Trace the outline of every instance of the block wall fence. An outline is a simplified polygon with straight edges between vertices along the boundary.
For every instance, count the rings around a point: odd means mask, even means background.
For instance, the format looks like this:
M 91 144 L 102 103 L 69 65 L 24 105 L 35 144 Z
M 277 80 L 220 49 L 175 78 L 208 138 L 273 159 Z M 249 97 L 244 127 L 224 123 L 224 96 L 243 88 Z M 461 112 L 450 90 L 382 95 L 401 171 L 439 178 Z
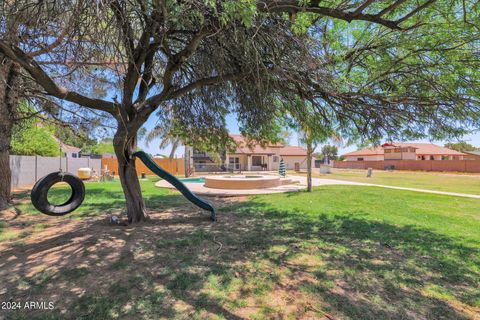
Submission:
M 61 170 L 67 172 L 77 175 L 78 168 L 89 168 L 100 174 L 105 167 L 111 172 L 115 171 L 118 176 L 118 163 L 116 158 L 104 158 L 100 159 L 82 158 L 68 158 L 32 156 L 26 156 L 10 155 L 10 166 L 12 173 L 11 186 L 12 190 L 32 187 L 38 179 L 52 172 Z M 160 167 L 174 175 L 185 175 L 185 163 L 184 158 L 170 159 L 155 159 L 155 161 Z M 139 176 L 143 173 L 150 175 L 154 174 L 140 161 L 136 161 L 136 169 Z
M 12 189 L 18 189 L 32 187 L 38 179 L 52 172 L 59 171 L 60 167 L 62 171 L 71 173 L 77 175 L 77 170 L 80 168 L 89 168 L 99 173 L 101 169 L 101 159 L 81 158 L 50 157 L 34 156 L 26 156 L 10 155 L 10 166 L 12 173 L 11 185 Z
M 366 169 L 370 168 L 378 170 L 383 170 L 387 167 L 392 166 L 397 170 L 428 171 L 440 171 L 457 172 L 476 173 L 480 173 L 480 160 L 390 160 L 386 161 L 333 161 L 333 168 L 356 169 Z

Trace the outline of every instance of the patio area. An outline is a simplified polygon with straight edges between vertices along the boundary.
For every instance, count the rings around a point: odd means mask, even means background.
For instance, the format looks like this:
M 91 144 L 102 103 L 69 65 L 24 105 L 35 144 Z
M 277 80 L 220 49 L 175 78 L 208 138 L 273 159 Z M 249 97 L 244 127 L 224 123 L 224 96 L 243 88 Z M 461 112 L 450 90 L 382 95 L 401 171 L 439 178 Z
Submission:
M 269 194 L 291 192 L 298 191 L 306 188 L 307 183 L 305 177 L 293 175 L 288 175 L 283 179 L 292 181 L 291 183 L 269 188 L 239 189 L 221 189 L 205 187 L 203 183 L 197 181 L 195 182 L 188 182 L 188 180 L 184 183 L 192 192 L 199 195 L 216 196 L 224 197 L 241 196 L 264 194 Z M 313 178 L 312 181 L 313 186 L 332 185 L 365 185 L 367 184 L 329 179 L 323 179 Z M 165 188 L 170 188 L 174 189 L 174 187 L 164 180 L 160 180 L 155 185 L 156 187 Z M 218 175 L 207 175 L 202 177 L 206 178 L 211 177 L 218 177 Z M 271 176 L 276 175 L 272 173 Z

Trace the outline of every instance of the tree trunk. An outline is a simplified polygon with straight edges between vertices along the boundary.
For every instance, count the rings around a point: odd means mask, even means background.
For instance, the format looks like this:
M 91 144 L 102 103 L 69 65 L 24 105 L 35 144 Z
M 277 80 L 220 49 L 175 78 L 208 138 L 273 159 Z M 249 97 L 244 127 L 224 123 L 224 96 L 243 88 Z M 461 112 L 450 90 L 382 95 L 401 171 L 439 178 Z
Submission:
M 313 147 L 311 142 L 308 142 L 307 145 L 307 190 L 308 192 L 312 192 L 312 163 Z
M 6 151 L 0 151 L 0 210 L 2 210 L 9 206 L 11 199 L 11 172 L 9 164 L 9 154 L 8 150 Z M 2 145 L 4 144 L 2 140 Z
M 6 59 L 0 55 L 0 210 L 5 208 L 11 203 L 11 171 L 9 161 L 9 156 L 13 125 L 14 123 L 17 110 L 18 98 L 17 91 L 19 79 L 20 69 L 19 65 Z
M 139 181 L 136 170 L 134 157 L 132 156 L 136 148 L 136 137 L 128 138 L 126 133 L 119 129 L 115 135 L 114 140 L 114 147 L 118 162 L 118 174 L 120 179 L 126 202 L 127 215 L 129 223 L 135 223 L 147 220 L 148 216 Z
M 226 164 L 227 166 L 226 161 L 226 157 L 227 153 L 226 150 L 220 152 L 221 165 L 221 169 L 222 171 L 226 171 L 227 169 Z

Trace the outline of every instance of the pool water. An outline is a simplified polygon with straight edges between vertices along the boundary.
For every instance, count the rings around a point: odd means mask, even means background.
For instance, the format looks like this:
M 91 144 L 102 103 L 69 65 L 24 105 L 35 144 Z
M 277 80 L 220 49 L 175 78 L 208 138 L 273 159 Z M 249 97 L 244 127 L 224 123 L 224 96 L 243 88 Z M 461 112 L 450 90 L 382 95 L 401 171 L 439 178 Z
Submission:
M 200 177 L 196 178 L 189 178 L 181 179 L 182 182 L 187 183 L 197 183 L 201 184 L 205 183 L 205 178 L 203 177 Z

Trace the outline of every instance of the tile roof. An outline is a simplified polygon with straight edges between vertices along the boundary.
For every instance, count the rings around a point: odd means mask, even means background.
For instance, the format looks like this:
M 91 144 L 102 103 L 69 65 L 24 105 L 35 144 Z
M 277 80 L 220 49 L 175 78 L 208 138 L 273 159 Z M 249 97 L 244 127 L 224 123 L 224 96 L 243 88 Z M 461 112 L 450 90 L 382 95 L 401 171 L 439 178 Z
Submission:
M 305 148 L 298 146 L 285 146 L 282 148 L 280 148 L 279 153 L 282 156 L 305 156 L 307 155 L 307 151 Z
M 345 156 L 367 156 L 372 155 L 370 156 L 377 155 L 383 155 L 384 153 L 384 151 L 382 147 L 369 147 L 371 148 L 366 148 L 351 152 L 342 155 Z
M 76 147 L 62 143 L 61 142 L 61 147 L 62 151 L 67 152 L 80 152 L 81 150 L 81 148 Z
M 65 152 L 80 152 L 81 150 L 81 148 L 79 148 L 69 145 L 66 144 L 61 141 L 56 137 L 52 135 L 52 138 L 56 140 L 60 145 L 62 151 Z
M 466 154 L 475 155 L 480 156 L 480 150 L 478 151 L 465 151 Z
M 417 149 L 416 152 L 417 155 L 447 155 L 456 156 L 467 155 L 461 152 L 429 143 L 421 143 L 399 142 L 394 142 L 392 145 L 400 147 L 413 147 Z M 343 156 L 357 156 L 364 155 L 362 156 L 377 155 L 384 155 L 384 148 L 380 146 L 376 147 L 367 148 L 344 154 Z
M 282 156 L 306 156 L 306 152 L 305 148 L 296 146 L 286 146 L 282 144 L 278 143 L 269 144 L 264 147 L 258 144 L 253 144 L 249 147 L 247 145 L 245 137 L 235 134 L 230 134 L 230 137 L 237 143 L 237 148 L 234 154 L 261 154 L 268 155 L 279 154 Z

